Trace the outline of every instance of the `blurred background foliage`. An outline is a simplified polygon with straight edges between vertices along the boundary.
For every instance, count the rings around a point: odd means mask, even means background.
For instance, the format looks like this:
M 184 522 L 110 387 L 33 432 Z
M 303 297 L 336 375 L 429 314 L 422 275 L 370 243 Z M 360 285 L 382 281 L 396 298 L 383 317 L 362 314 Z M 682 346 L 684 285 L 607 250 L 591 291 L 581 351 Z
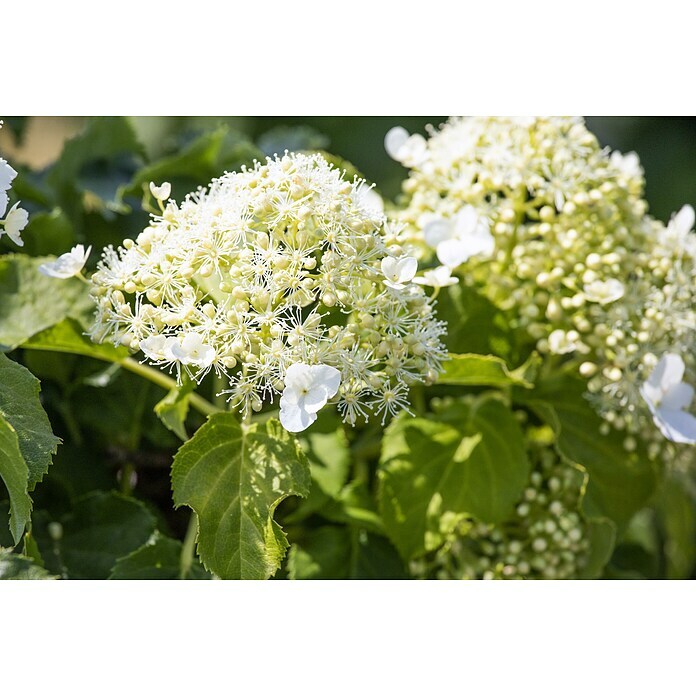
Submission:
M 411 132 L 422 132 L 427 124 L 438 125 L 446 120 L 444 116 L 402 117 L 396 116 L 362 117 L 340 116 L 332 117 L 275 116 L 271 117 L 133 117 L 132 123 L 149 159 L 154 160 L 170 152 L 182 142 L 190 141 L 200 132 L 211 132 L 222 124 L 254 141 L 264 155 L 287 149 L 323 149 L 350 162 L 371 181 L 378 182 L 381 192 L 391 199 L 397 195 L 406 170 L 387 156 L 383 146 L 384 135 L 392 126 L 401 125 Z M 648 202 L 653 216 L 665 220 L 684 203 L 696 204 L 696 118 L 623 117 L 587 117 L 587 124 L 602 144 L 624 152 L 637 151 L 646 173 Z M 39 170 L 57 158 L 66 139 L 78 133 L 84 127 L 85 119 L 78 117 L 46 117 L 14 118 L 5 118 L 6 126 L 0 133 L 0 151 L 5 157 Z

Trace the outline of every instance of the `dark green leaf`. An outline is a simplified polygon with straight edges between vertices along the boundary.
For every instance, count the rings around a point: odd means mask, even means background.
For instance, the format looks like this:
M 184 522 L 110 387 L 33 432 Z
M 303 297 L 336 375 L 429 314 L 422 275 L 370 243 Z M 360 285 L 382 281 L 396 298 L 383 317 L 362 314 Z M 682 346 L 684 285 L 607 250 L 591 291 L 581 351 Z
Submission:
M 0 416 L 0 476 L 4 482 L 10 498 L 10 513 L 9 526 L 15 544 L 19 543 L 25 527 L 31 516 L 32 503 L 28 493 L 28 468 L 20 450 L 18 436 L 12 425 Z
M 75 237 L 73 228 L 69 220 L 61 210 L 57 208 L 49 212 L 38 212 L 30 216 L 29 222 L 22 234 L 24 244 L 22 252 L 32 256 L 57 255 L 68 252 L 75 243 Z
M 46 567 L 58 574 L 66 573 L 70 579 L 107 579 L 118 560 L 136 550 L 148 541 L 155 530 L 155 518 L 141 502 L 114 492 L 97 492 L 89 495 L 78 501 L 72 511 L 61 520 L 62 534 L 57 541 L 44 536 L 39 540 Z
M 395 419 L 385 432 L 379 472 L 379 497 L 383 521 L 389 535 L 404 557 L 410 559 L 423 553 L 430 545 L 426 540 L 429 516 L 449 514 L 469 514 L 484 522 L 499 523 L 509 516 L 526 485 L 530 471 L 530 463 L 526 453 L 522 432 L 510 409 L 497 399 L 487 398 L 474 403 L 460 402 L 442 414 L 439 421 L 402 417 Z
M 42 480 L 52 461 L 52 455 L 56 453 L 60 439 L 53 435 L 50 423 L 40 401 L 40 383 L 25 367 L 8 359 L 5 355 L 0 353 L 0 417 L 12 425 L 17 434 L 20 450 L 28 468 L 28 487 L 31 491 L 35 485 Z
M 145 544 L 128 555 L 118 560 L 109 578 L 113 580 L 168 580 L 179 579 L 180 575 L 182 546 L 181 542 L 164 536 L 157 530 Z M 191 579 L 204 579 L 209 577 L 197 562 L 190 573 Z
M 351 546 L 351 534 L 349 529 L 345 527 L 325 526 L 311 531 L 306 534 L 300 543 L 293 543 L 288 554 L 288 570 L 289 578 L 295 580 L 328 579 L 347 579 L 350 572 Z
M 272 517 L 277 506 L 288 495 L 307 496 L 310 479 L 308 463 L 295 439 L 274 420 L 243 427 L 231 413 L 214 414 L 176 454 L 172 470 L 172 485 L 176 507 L 187 505 L 199 515 L 198 551 L 205 566 L 220 577 L 231 579 L 264 579 L 272 575 L 278 568 L 287 548 L 286 538 Z

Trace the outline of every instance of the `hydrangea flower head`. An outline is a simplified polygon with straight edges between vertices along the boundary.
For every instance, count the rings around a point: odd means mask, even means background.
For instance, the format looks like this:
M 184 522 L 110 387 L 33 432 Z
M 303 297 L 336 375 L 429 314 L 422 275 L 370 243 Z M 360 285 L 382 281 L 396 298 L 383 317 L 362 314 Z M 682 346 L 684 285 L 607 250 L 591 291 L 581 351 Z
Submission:
M 636 154 L 608 153 L 578 118 L 499 118 L 473 117 L 451 119 L 439 129 L 431 128 L 425 143 L 399 132 L 389 138 L 389 152 L 411 169 L 403 186 L 405 202 L 398 218 L 406 225 L 399 241 L 407 254 L 419 259 L 422 269 L 436 258 L 504 311 L 539 352 L 565 356 L 588 381 L 588 395 L 598 411 L 615 427 L 641 433 L 650 430 L 651 415 L 640 394 L 640 387 L 655 366 L 658 357 L 671 349 L 683 355 L 690 368 L 696 367 L 696 355 L 693 350 L 696 327 L 696 235 L 692 232 L 695 216 L 692 206 L 685 206 L 666 225 L 648 216 L 642 169 Z M 418 158 L 408 156 L 418 149 Z
M 320 155 L 286 154 L 225 175 L 177 203 L 171 200 L 136 240 L 126 240 L 120 249 L 107 248 L 92 281 L 98 309 L 92 336 L 97 341 L 108 339 L 142 351 L 147 361 L 199 379 L 210 369 L 228 378 L 230 405 L 246 414 L 283 393 L 283 411 L 296 426 L 313 419 L 315 400 L 302 397 L 295 382 L 297 369 L 312 376 L 316 369 L 338 371 L 340 384 L 325 388 L 326 400 L 335 399 L 346 423 L 377 413 L 391 413 L 406 404 L 409 384 L 434 381 L 446 355 L 440 339 L 445 327 L 435 318 L 433 302 L 413 279 L 417 266 L 398 243 L 398 228 L 388 223 L 363 180 L 348 181 Z

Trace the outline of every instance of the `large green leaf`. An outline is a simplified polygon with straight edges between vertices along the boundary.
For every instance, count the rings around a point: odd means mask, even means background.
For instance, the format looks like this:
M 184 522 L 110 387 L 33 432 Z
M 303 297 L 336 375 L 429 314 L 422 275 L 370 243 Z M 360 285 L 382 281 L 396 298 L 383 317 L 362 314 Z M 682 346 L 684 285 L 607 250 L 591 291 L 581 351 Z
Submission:
M 287 548 L 285 536 L 273 517 L 277 505 L 289 495 L 307 496 L 310 479 L 309 465 L 295 439 L 275 420 L 242 426 L 231 413 L 214 414 L 176 454 L 172 470 L 172 487 L 176 506 L 188 505 L 197 513 L 199 518 L 198 552 L 206 568 L 225 579 L 262 579 L 270 577 L 278 568 Z
M 30 217 L 28 225 L 22 233 L 24 244 L 22 252 L 32 256 L 55 254 L 56 255 L 68 252 L 75 243 L 75 237 L 73 227 L 65 214 L 58 207 L 50 212 L 37 212 Z
M 39 332 L 58 323 L 67 317 L 81 318 L 89 312 L 93 304 L 83 283 L 78 278 L 60 279 L 48 277 L 38 272 L 39 265 L 52 259 L 52 257 L 30 257 L 18 254 L 4 256 L 0 258 L 0 351 L 6 352 L 15 348 Z
M 40 382 L 25 367 L 16 363 L 0 353 L 0 417 L 12 425 L 17 434 L 20 450 L 28 468 L 28 487 L 30 491 L 41 480 L 48 470 L 60 440 L 52 432 L 50 423 L 40 401 Z
M 438 379 L 438 384 L 477 386 L 487 386 L 502 387 L 516 385 L 527 388 L 532 388 L 533 384 L 529 381 L 532 376 L 539 359 L 535 356 L 519 367 L 513 370 L 509 369 L 505 361 L 493 355 L 470 354 L 450 354 L 449 358 L 443 365 L 443 372 Z
M 583 504 L 586 513 L 591 517 L 607 517 L 615 522 L 619 528 L 625 525 L 636 511 L 645 505 L 655 490 L 658 478 L 655 464 L 648 457 L 645 447 L 639 441 L 635 450 L 629 452 L 624 445 L 625 435 L 613 429 L 606 435 L 601 432 L 603 421 L 595 412 L 584 396 L 584 384 L 581 380 L 568 376 L 547 381 L 532 392 L 519 392 L 517 400 L 528 403 L 557 433 L 557 448 L 562 455 L 583 467 L 589 473 L 589 480 Z
M 666 564 L 665 574 L 668 579 L 687 579 L 692 576 L 696 563 L 696 510 L 694 497 L 689 493 L 688 484 L 673 476 L 664 482 L 657 504 L 657 509 L 664 535 L 664 557 Z
M 472 402 L 460 402 L 442 414 L 437 421 L 420 418 L 400 417 L 394 420 L 385 433 L 379 471 L 379 498 L 384 524 L 390 537 L 405 558 L 410 559 L 424 552 L 430 545 L 426 542 L 429 516 L 451 514 L 467 514 L 487 523 L 501 523 L 511 514 L 527 483 L 530 467 L 521 430 L 513 414 L 507 406 L 495 398 L 485 398 Z
M 39 539 L 38 529 L 37 535 L 46 567 L 58 574 L 65 574 L 72 579 L 107 579 L 118 561 L 148 542 L 155 529 L 155 516 L 139 501 L 114 492 L 95 492 L 79 500 L 70 513 L 60 520 L 62 531 L 58 538 L 52 538 L 44 531 Z
M 212 178 L 219 177 L 226 171 L 232 171 L 244 164 L 250 164 L 254 158 L 263 159 L 263 153 L 241 135 L 223 125 L 213 131 L 202 134 L 173 154 L 162 158 L 140 169 L 127 185 L 122 186 L 119 197 L 140 195 L 144 192 L 148 195 L 147 185 L 152 181 L 158 184 L 166 180 L 172 184 L 172 195 L 176 198 L 184 195 L 198 186 L 208 184 Z
M 8 550 L 0 548 L 0 580 L 48 580 L 56 578 L 43 568 L 35 563 L 29 558 L 13 553 Z
M 31 516 L 32 503 L 28 493 L 28 482 L 29 470 L 20 450 L 18 435 L 14 428 L 4 418 L 0 417 L 0 476 L 4 482 L 10 498 L 10 515 L 9 526 L 15 544 L 19 543 L 25 527 Z
M 128 555 L 118 560 L 109 578 L 113 580 L 171 580 L 180 578 L 182 545 L 179 541 L 166 537 L 157 530 L 145 544 Z M 206 579 L 210 577 L 199 564 L 195 563 L 192 567 L 188 579 Z

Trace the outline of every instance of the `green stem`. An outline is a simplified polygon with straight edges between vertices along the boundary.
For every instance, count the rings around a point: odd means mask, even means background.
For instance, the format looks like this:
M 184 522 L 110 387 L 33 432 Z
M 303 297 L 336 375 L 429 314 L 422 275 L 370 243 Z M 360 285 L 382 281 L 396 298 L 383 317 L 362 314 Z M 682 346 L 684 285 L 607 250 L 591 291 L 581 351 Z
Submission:
M 196 512 L 192 511 L 183 544 L 180 560 L 180 574 L 179 579 L 184 580 L 187 578 L 194 560 L 195 552 L 195 547 L 198 530 L 198 520 Z
M 160 371 L 142 364 L 131 358 L 126 358 L 118 362 L 122 367 L 156 384 L 169 391 L 177 386 L 176 381 L 166 375 Z M 190 395 L 190 405 L 204 415 L 211 415 L 222 410 L 196 393 Z

